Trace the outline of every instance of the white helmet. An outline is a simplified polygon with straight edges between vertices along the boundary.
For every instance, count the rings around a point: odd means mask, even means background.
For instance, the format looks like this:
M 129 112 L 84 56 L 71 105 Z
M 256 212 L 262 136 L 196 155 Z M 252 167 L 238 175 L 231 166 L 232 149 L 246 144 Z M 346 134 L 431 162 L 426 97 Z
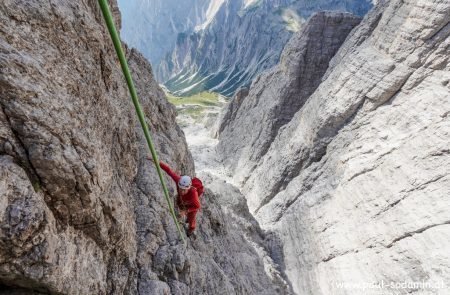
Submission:
M 185 175 L 181 177 L 178 183 L 178 186 L 182 189 L 189 189 L 191 187 L 191 183 L 192 183 L 191 177 Z

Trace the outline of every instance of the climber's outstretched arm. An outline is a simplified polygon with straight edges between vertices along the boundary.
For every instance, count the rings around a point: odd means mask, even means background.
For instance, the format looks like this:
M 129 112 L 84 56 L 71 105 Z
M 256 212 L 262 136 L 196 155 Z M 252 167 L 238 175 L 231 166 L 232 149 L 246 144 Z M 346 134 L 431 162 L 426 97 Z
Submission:
M 179 179 L 180 181 L 181 176 L 176 173 L 170 169 L 170 168 L 167 164 L 162 161 L 161 160 L 159 164 L 162 170 L 163 169 L 178 185 Z M 150 157 L 148 157 L 146 158 L 152 161 L 154 160 Z

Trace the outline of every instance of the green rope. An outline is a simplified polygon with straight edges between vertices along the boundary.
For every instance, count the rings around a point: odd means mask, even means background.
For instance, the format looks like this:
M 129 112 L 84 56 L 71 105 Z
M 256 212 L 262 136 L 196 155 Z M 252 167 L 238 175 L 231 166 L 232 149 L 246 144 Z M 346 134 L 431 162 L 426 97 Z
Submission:
M 170 212 L 177 227 L 180 236 L 184 243 L 186 242 L 180 228 L 180 226 L 175 214 L 174 208 L 170 199 L 167 187 L 164 181 L 159 162 L 147 125 L 145 121 L 145 117 L 139 102 L 136 90 L 132 79 L 124 53 L 121 45 L 121 41 L 114 24 L 113 18 L 108 5 L 107 0 L 98 0 L 107 26 L 122 68 L 131 96 L 134 105 L 150 151 L 163 188 L 164 194 L 169 207 Z

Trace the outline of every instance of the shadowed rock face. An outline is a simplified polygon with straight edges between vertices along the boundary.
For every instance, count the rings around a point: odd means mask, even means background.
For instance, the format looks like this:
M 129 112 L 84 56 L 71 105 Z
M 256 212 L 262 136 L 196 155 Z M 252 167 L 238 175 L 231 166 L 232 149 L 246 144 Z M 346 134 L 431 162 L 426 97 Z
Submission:
M 320 86 L 306 100 L 290 121 L 279 130 L 264 156 L 260 158 L 243 157 L 239 161 L 251 163 L 256 168 L 242 177 L 244 181 L 243 191 L 246 196 L 250 210 L 255 213 L 263 228 L 277 232 L 282 240 L 287 274 L 297 294 L 307 290 L 309 294 L 362 294 L 358 287 L 338 287 L 340 283 L 355 284 L 418 282 L 435 282 L 442 289 L 426 290 L 433 294 L 449 292 L 450 273 L 448 245 L 450 241 L 450 222 L 448 214 L 450 207 L 450 160 L 448 148 L 450 144 L 450 84 L 449 44 L 450 40 L 450 0 L 394 1 L 380 2 L 351 34 L 331 62 Z M 255 127 L 263 122 L 261 117 L 252 117 Z M 382 289 L 373 294 L 385 294 L 394 290 Z M 273 99 L 278 100 L 281 96 L 274 92 Z M 252 131 L 247 127 L 242 133 Z M 418 293 L 426 292 L 418 287 Z
M 197 239 L 190 240 L 186 249 L 181 244 L 167 208 L 155 170 L 145 158 L 148 152 L 112 45 L 95 1 L 8 1 L 0 3 L 0 250 L 0 292 L 11 294 L 55 293 L 60 294 L 240 294 L 244 293 L 281 294 L 288 292 L 286 283 L 267 274 L 253 244 L 244 238 L 243 229 L 228 223 L 231 217 L 221 209 L 217 199 L 207 190 L 202 200 L 203 208 L 199 214 Z M 154 79 L 149 63 L 136 50 L 127 50 L 127 56 L 145 114 L 161 158 L 179 172 L 194 175 L 194 163 L 186 145 L 184 134 L 175 122 L 175 109 L 167 101 Z M 115 1 L 111 1 L 117 24 L 120 16 Z M 175 186 L 167 179 L 173 193 Z
M 286 46 L 282 54 L 280 64 L 258 77 L 252 85 L 249 93 L 246 97 L 239 92 L 226 109 L 219 128 L 220 136 L 220 142 L 217 148 L 226 165 L 235 171 L 234 178 L 239 181 L 253 170 L 260 159 L 265 154 L 282 126 L 289 122 L 296 112 L 303 106 L 307 99 L 319 85 L 330 61 L 353 28 L 360 22 L 359 18 L 347 13 L 321 12 L 312 16 L 301 31 L 295 34 Z

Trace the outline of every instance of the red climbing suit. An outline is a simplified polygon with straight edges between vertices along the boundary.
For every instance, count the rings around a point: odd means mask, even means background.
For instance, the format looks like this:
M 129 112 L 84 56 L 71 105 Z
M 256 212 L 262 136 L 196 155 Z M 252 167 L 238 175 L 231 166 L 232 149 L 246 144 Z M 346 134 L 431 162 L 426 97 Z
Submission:
M 169 166 L 162 162 L 160 162 L 160 167 L 175 181 L 177 188 L 178 193 L 177 202 L 178 207 L 182 210 L 187 210 L 187 221 L 189 224 L 189 231 L 195 230 L 196 226 L 196 217 L 197 211 L 201 208 L 200 202 L 196 188 L 192 186 L 189 190 L 185 195 L 181 195 L 178 185 L 179 179 L 180 181 L 181 176 L 172 171 Z

